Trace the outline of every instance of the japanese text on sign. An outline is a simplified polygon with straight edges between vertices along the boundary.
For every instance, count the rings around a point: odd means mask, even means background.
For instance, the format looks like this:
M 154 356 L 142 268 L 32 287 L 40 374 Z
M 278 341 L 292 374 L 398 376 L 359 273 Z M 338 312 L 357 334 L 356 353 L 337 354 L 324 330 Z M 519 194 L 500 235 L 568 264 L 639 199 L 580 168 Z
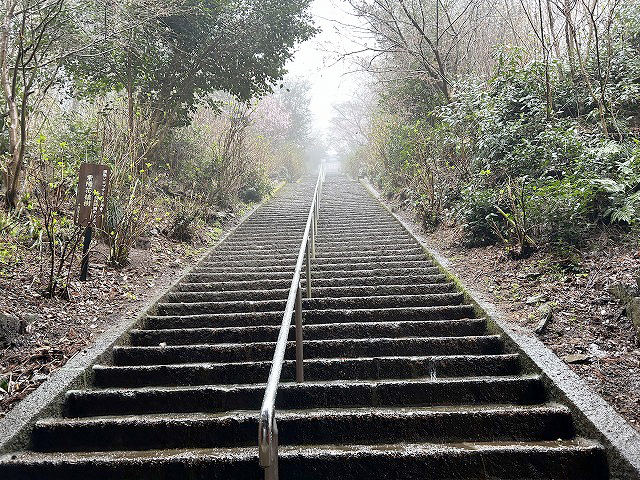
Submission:
M 94 226 L 101 229 L 104 219 L 104 208 L 107 200 L 110 171 L 109 167 L 104 165 L 90 164 L 82 164 L 80 169 L 75 220 L 77 224 L 87 227 Z

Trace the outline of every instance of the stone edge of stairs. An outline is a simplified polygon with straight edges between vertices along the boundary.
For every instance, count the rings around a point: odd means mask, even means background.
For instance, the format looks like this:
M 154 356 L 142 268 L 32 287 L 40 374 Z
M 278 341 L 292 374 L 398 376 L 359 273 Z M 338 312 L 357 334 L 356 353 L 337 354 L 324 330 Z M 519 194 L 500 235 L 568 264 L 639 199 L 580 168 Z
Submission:
M 487 318 L 488 332 L 505 335 L 505 345 L 509 351 L 520 353 L 524 371 L 541 373 L 544 384 L 550 396 L 569 407 L 573 416 L 578 434 L 598 440 L 605 446 L 612 480 L 640 480 L 640 434 L 635 430 L 598 394 L 594 391 L 558 357 L 530 332 L 523 329 L 516 329 L 510 323 L 491 302 L 484 300 L 481 294 L 468 286 L 448 270 L 450 262 L 437 251 L 429 247 L 420 235 L 382 201 L 381 195 L 367 179 L 358 180 L 393 218 L 415 239 L 445 276 L 457 286 L 464 295 L 466 301 L 472 304 L 479 315 Z
M 79 352 L 67 361 L 65 365 L 56 371 L 42 384 L 17 404 L 4 418 L 0 419 L 0 455 L 13 451 L 25 449 L 29 447 L 31 429 L 38 419 L 59 415 L 66 391 L 72 388 L 83 388 L 90 383 L 91 369 L 93 365 L 107 359 L 114 347 L 127 341 L 129 332 L 141 323 L 145 316 L 154 312 L 156 306 L 166 295 L 174 290 L 183 278 L 191 273 L 203 260 L 251 217 L 254 212 L 272 199 L 287 182 L 280 182 L 268 196 L 248 210 L 233 227 L 226 232 L 193 263 L 182 270 L 170 285 L 138 307 L 137 312 L 133 318 L 120 319 L 118 323 L 97 337 L 93 345 Z

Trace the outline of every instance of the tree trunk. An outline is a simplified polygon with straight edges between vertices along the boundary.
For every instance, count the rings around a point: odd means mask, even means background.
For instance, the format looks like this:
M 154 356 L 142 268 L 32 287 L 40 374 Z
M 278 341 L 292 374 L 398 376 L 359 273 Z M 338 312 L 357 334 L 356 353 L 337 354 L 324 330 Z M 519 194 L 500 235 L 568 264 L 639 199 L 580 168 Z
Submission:
M 543 12 L 541 0 L 538 0 L 538 6 L 540 21 L 540 38 L 542 49 L 545 72 L 545 85 L 546 107 L 546 117 L 548 121 L 551 116 L 553 107 L 552 104 L 551 83 L 550 79 L 549 50 L 545 38 L 545 30 L 543 20 Z
M 3 172 L 3 184 L 5 191 L 5 202 L 8 208 L 12 209 L 16 207 L 19 194 L 19 180 L 24 154 L 22 131 L 24 131 L 16 97 L 16 84 L 14 77 L 18 73 L 14 70 L 13 75 L 10 70 L 8 54 L 9 46 L 10 26 L 13 19 L 16 4 L 16 0 L 6 0 L 5 5 L 6 9 L 0 30 L 0 81 L 4 95 L 6 113 L 9 120 L 8 124 L 9 136 L 8 154 L 9 160 Z
M 565 23 L 564 30 L 570 73 L 570 78 L 573 88 L 576 105 L 577 116 L 581 116 L 582 112 L 582 103 L 575 88 L 577 76 L 576 68 L 575 49 L 575 45 L 572 34 L 573 24 L 572 18 L 571 16 L 572 8 L 570 4 L 570 0 L 564 0 L 562 13 L 565 18 Z

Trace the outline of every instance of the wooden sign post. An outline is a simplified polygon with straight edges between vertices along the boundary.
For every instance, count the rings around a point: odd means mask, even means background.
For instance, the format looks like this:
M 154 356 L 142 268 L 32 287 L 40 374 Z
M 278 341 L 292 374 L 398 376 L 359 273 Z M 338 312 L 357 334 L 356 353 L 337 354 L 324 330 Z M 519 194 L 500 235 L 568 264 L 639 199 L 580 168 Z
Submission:
M 81 266 L 80 281 L 86 281 L 89 264 L 89 256 L 88 254 L 92 236 L 92 231 L 93 225 L 100 229 L 103 224 L 105 207 L 107 200 L 109 180 L 110 178 L 110 167 L 103 165 L 85 163 L 80 166 L 77 200 L 75 216 L 75 223 L 85 228 Z

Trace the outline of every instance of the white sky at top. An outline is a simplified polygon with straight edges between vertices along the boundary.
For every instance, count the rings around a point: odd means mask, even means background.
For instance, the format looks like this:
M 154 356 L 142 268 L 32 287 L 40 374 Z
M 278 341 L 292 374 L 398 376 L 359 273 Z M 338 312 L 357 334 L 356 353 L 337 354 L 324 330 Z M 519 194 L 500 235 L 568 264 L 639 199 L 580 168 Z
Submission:
M 348 32 L 344 31 L 345 27 L 336 22 L 347 24 L 354 22 L 353 17 L 347 13 L 345 2 L 338 0 L 314 0 L 311 11 L 314 17 L 314 23 L 322 30 L 314 38 L 298 46 L 298 50 L 294 57 L 287 66 L 290 76 L 300 77 L 308 79 L 312 83 L 311 96 L 311 108 L 315 122 L 315 127 L 323 133 L 327 131 L 332 115 L 332 106 L 348 99 L 357 86 L 357 75 L 348 72 L 353 71 L 353 66 L 347 61 L 336 62 L 336 56 L 333 52 L 355 51 L 359 47 L 349 39 Z

